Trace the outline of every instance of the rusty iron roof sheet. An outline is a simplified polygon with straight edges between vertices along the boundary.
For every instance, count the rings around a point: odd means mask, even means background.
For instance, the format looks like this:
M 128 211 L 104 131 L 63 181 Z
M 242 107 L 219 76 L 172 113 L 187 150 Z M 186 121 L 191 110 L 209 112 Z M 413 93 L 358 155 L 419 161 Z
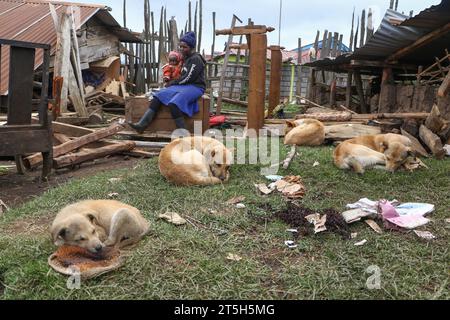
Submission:
M 66 10 L 69 5 L 74 7 L 80 15 L 74 19 L 77 30 L 90 19 L 94 16 L 99 16 L 99 19 L 117 35 L 122 42 L 140 42 L 141 40 L 130 32 L 120 26 L 108 11 L 108 7 L 103 5 L 74 3 L 58 1 L 34 0 L 0 0 L 0 39 L 17 40 L 38 43 L 51 44 L 53 53 L 55 49 L 57 38 L 53 20 L 50 13 L 49 3 L 53 3 L 58 14 L 60 14 Z M 8 89 L 9 67 L 9 50 L 5 50 L 1 51 L 0 64 L 0 95 L 6 94 Z M 43 56 L 43 50 L 37 50 L 36 57 L 35 68 L 39 67 L 42 62 Z
M 450 0 L 442 0 L 441 4 L 432 6 L 424 10 L 417 15 L 411 18 L 405 20 L 400 26 L 407 26 L 419 28 L 430 29 L 434 30 L 450 22 Z

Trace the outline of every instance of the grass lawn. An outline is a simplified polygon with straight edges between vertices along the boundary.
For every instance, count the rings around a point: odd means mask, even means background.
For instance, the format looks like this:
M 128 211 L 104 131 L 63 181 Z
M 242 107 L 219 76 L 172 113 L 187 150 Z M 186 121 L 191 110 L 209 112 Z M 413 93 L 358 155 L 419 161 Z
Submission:
M 450 161 L 424 160 L 431 169 L 410 173 L 401 172 L 394 174 L 378 171 L 369 171 L 363 176 L 337 170 L 332 163 L 332 147 L 301 148 L 301 156 L 295 160 L 289 171 L 279 173 L 302 175 L 308 191 L 301 205 L 317 210 L 332 208 L 342 211 L 347 203 L 354 202 L 365 196 L 375 200 L 383 198 L 432 203 L 438 208 L 432 216 L 433 222 L 425 227 L 439 238 L 431 242 L 420 241 L 413 233 L 385 232 L 379 236 L 363 223 L 351 225 L 352 232 L 358 232 L 358 239 L 346 240 L 336 234 L 326 233 L 298 239 L 299 248 L 291 250 L 283 243 L 291 237 L 286 231 L 287 226 L 273 218 L 273 213 L 262 208 L 269 204 L 273 211 L 286 208 L 286 203 L 277 193 L 264 198 L 256 192 L 254 184 L 266 182 L 258 166 L 237 165 L 232 168 L 232 180 L 226 185 L 203 188 L 173 187 L 161 177 L 157 168 L 157 159 L 143 162 L 133 170 L 121 170 L 113 172 L 101 172 L 87 179 L 73 180 L 18 208 L 11 210 L 0 222 L 0 299 L 449 299 L 449 226 L 444 220 L 449 218 L 450 200 Z M 106 198 L 110 192 L 118 192 L 118 200 L 137 206 L 151 222 L 152 232 L 131 254 L 124 267 L 114 272 L 84 283 L 79 290 L 67 290 L 66 278 L 49 269 L 47 258 L 55 250 L 46 229 L 59 209 L 68 204 L 81 199 Z M 156 219 L 157 215 L 171 210 L 200 221 L 204 227 L 185 226 L 177 227 Z M 372 275 L 365 270 L 374 264 L 381 269 L 381 290 L 366 289 L 366 279 Z M 239 209 L 225 204 L 231 197 L 246 196 L 246 209 Z M 229 253 L 241 255 L 242 261 L 231 261 L 226 258 Z M 369 240 L 365 246 L 355 248 L 354 243 L 364 239 Z M 119 183 L 109 183 L 109 178 L 123 178 Z M 288 152 L 282 147 L 282 157 Z M 321 164 L 317 167 L 312 167 L 315 161 Z

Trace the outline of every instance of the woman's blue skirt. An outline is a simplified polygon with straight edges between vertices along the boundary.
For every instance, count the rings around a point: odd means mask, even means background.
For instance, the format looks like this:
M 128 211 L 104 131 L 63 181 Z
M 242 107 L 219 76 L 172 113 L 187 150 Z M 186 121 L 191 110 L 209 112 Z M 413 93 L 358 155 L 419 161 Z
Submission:
M 176 85 L 165 88 L 158 92 L 153 94 L 156 97 L 165 105 L 174 104 L 185 114 L 190 117 L 199 112 L 198 99 L 203 95 L 204 91 L 203 89 L 193 85 Z

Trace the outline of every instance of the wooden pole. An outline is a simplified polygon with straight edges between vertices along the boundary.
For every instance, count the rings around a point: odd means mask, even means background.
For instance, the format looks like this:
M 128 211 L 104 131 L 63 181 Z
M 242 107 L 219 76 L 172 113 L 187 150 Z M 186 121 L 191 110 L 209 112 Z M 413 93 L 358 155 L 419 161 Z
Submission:
M 353 50 L 355 51 L 357 48 L 358 41 L 359 31 L 359 17 L 358 15 L 357 23 L 357 27 L 355 35 L 354 40 Z
M 373 36 L 374 32 L 373 17 L 373 13 L 371 8 L 369 8 L 368 17 L 367 31 L 367 35 L 366 42 L 370 40 Z
M 343 45 L 342 47 L 343 41 L 343 35 L 342 33 L 339 37 L 338 46 L 337 52 L 337 56 L 340 56 L 342 53 L 342 49 Z
M 237 52 L 236 60 L 236 64 L 234 67 L 233 73 L 233 77 L 236 77 L 240 62 L 241 58 L 241 49 L 239 48 Z M 231 82 L 231 86 L 229 94 L 229 96 L 232 100 L 234 94 L 235 84 L 236 80 L 232 78 Z M 240 45 L 242 45 L 243 38 L 242 34 L 240 37 L 239 44 Z M 241 84 L 242 86 L 242 82 L 241 80 Z
M 280 99 L 281 95 L 280 91 L 281 87 L 282 67 L 282 57 L 281 48 L 278 46 L 270 46 L 271 54 L 271 59 L 270 80 L 269 103 L 269 118 L 271 117 L 274 110 L 280 103 Z
M 147 88 L 150 88 L 150 85 L 152 81 L 151 59 L 150 44 L 149 45 L 150 37 L 150 7 L 149 0 L 145 0 L 144 3 L 144 16 L 145 24 L 144 22 L 145 32 L 145 37 L 146 41 L 145 48 L 146 56 L 145 54 L 146 74 L 146 80 Z
M 332 52 L 331 56 L 334 57 L 338 56 L 337 55 L 337 51 L 339 38 L 339 33 L 335 32 L 334 31 L 334 35 L 332 43 Z
M 361 21 L 361 34 L 360 43 L 360 47 L 363 47 L 365 43 L 365 36 L 366 28 L 365 24 L 366 20 L 366 13 L 365 8 L 362 12 Z
M 325 30 L 324 33 L 322 40 L 322 46 L 321 50 L 320 59 L 324 59 L 326 56 L 326 51 L 328 35 L 328 30 Z
M 315 54 L 314 59 L 317 60 L 318 54 L 318 50 L 319 50 L 318 48 L 320 36 L 320 32 L 321 31 L 317 30 L 316 38 L 315 39 L 314 46 Z M 301 55 L 301 46 L 300 48 L 300 57 Z M 301 65 L 301 60 L 300 63 Z
M 192 7 L 191 0 L 189 0 L 188 9 L 188 29 L 184 31 L 186 32 L 185 33 L 187 32 L 185 31 L 192 31 Z
M 348 73 L 347 79 L 346 96 L 346 107 L 350 109 L 351 108 L 352 94 L 352 88 L 353 76 L 353 72 L 350 70 Z
M 254 129 L 256 132 L 264 126 L 265 93 L 266 73 L 267 34 L 254 34 L 249 36 L 250 58 L 249 85 L 248 112 L 247 117 L 248 125 L 248 129 Z
M 296 92 L 297 96 L 301 96 L 301 83 L 302 85 L 301 78 L 301 74 L 302 54 L 302 42 L 301 38 L 298 38 L 298 50 L 297 65 L 296 69 L 297 73 L 297 77 Z M 315 48 L 318 43 L 318 40 L 320 32 L 318 31 L 316 38 Z M 300 99 L 298 99 L 298 104 L 300 104 Z M 317 56 L 317 52 L 316 50 L 316 54 Z
M 360 101 L 360 105 L 357 111 L 359 113 L 368 113 L 368 110 L 367 105 L 365 99 L 364 93 L 362 80 L 360 71 L 357 69 L 355 69 L 354 72 L 355 83 L 356 85 Z
M 336 106 L 336 74 L 334 73 L 333 72 L 332 79 L 330 86 L 330 105 L 332 108 Z
M 352 53 L 353 49 L 354 35 L 354 26 L 355 12 L 355 8 L 354 8 L 352 16 L 352 24 L 350 36 L 350 50 Z
M 313 68 L 311 68 L 310 71 L 309 81 L 308 94 L 308 98 L 310 101 L 314 101 L 315 99 L 315 94 L 316 76 L 316 70 Z
M 380 96 L 379 103 L 379 108 L 378 112 L 389 112 L 394 111 L 395 105 L 396 96 L 395 91 L 396 91 L 395 87 L 393 83 L 393 77 L 392 68 L 384 68 L 382 76 Z
M 199 13 L 199 21 L 198 38 L 198 50 L 200 53 L 201 47 L 203 30 L 203 0 L 200 0 L 199 3 L 199 8 L 200 6 Z
M 198 9 L 198 1 L 196 1 L 194 15 L 194 28 L 193 30 L 197 38 L 198 34 L 197 29 L 197 25 Z M 198 39 L 197 42 L 198 44 Z

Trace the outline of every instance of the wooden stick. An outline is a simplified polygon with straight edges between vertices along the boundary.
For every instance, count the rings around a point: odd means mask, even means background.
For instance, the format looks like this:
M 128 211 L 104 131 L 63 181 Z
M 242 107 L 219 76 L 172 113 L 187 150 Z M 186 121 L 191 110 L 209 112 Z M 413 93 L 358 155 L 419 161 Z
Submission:
M 291 151 L 289 152 L 288 157 L 284 160 L 283 164 L 283 168 L 286 170 L 288 169 L 291 163 L 295 157 L 297 153 L 297 145 L 296 147 L 295 145 L 291 147 Z
M 200 52 L 201 50 L 202 37 L 203 21 L 203 0 L 199 0 L 199 20 L 198 37 L 198 50 L 196 51 Z

